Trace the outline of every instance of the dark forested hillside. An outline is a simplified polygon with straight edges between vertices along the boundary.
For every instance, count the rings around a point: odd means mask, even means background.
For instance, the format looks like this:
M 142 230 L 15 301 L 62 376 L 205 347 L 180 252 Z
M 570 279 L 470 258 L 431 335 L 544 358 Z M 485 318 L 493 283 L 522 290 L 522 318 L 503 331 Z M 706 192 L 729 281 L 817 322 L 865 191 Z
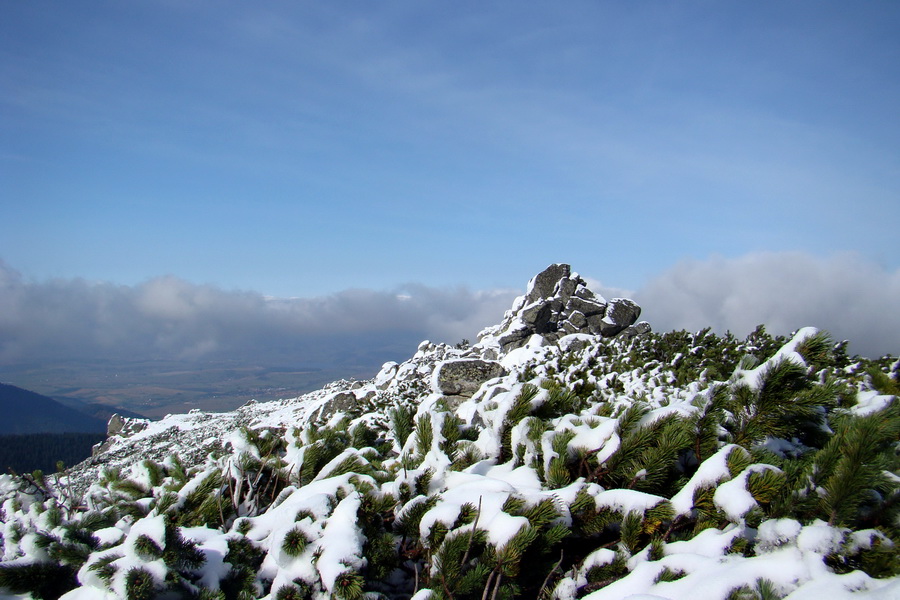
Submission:
M 8 384 L 0 384 L 0 435 L 42 433 L 102 433 L 106 431 L 106 421 L 92 417 L 60 403 L 46 396 Z
M 39 469 L 46 473 L 57 471 L 57 462 L 62 461 L 67 467 L 76 464 L 89 457 L 93 446 L 106 438 L 105 434 L 99 433 L 42 433 L 40 434 L 12 435 L 0 435 L 0 472 L 6 472 L 11 469 L 19 473 L 27 473 Z

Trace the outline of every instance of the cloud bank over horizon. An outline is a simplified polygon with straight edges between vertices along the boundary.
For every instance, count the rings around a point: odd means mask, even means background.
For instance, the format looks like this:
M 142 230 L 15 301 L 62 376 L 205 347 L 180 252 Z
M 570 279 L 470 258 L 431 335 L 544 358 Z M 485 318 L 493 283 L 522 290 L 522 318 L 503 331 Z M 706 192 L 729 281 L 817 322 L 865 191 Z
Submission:
M 799 252 L 761 252 L 735 258 L 713 257 L 702 261 L 694 260 L 680 262 L 653 279 L 632 296 L 644 309 L 643 316 L 659 331 L 678 329 L 698 330 L 707 326 L 720 333 L 729 330 L 739 336 L 744 336 L 763 323 L 770 333 L 785 334 L 804 326 L 812 326 L 826 330 L 837 340 L 850 340 L 850 353 L 872 357 L 900 353 L 900 269 L 891 271 L 859 255 L 845 254 L 822 258 Z
M 499 321 L 521 290 L 471 290 L 464 287 L 440 288 L 411 283 L 388 290 L 352 289 L 314 298 L 268 298 L 256 292 L 225 290 L 212 285 L 196 284 L 171 276 L 157 277 L 134 286 L 70 279 L 33 282 L 0 260 L 0 364 L 79 359 L 253 360 L 281 364 L 372 364 L 407 358 L 421 339 L 453 343 L 465 338 L 475 341 L 476 332 Z M 658 331 L 711 328 L 744 336 L 761 323 L 771 332 L 785 334 L 807 324 L 827 330 L 837 339 L 850 339 L 850 352 L 873 356 L 900 351 L 900 271 L 889 271 L 858 256 L 844 255 L 824 259 L 801 253 L 759 253 L 736 258 L 714 258 L 679 262 L 630 294 L 643 308 L 643 316 Z M 598 283 L 594 289 L 608 298 L 625 293 Z

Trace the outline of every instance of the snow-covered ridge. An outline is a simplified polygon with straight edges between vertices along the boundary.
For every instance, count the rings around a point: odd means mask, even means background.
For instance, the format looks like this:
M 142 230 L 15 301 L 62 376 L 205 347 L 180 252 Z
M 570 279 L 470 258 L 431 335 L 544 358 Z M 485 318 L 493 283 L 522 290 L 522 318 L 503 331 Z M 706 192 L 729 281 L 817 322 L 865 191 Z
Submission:
M 100 452 L 68 473 L 41 480 L 0 477 L 0 598 L 61 597 L 66 600 L 169 597 L 290 599 L 295 598 L 673 598 L 892 598 L 900 595 L 897 453 L 900 419 L 896 398 L 875 388 L 869 365 L 849 360 L 819 331 L 806 327 L 785 341 L 758 334 L 743 342 L 702 332 L 657 335 L 636 321 L 640 311 L 632 302 L 595 297 L 566 265 L 553 265 L 535 277 L 498 326 L 486 329 L 470 349 L 423 342 L 408 361 L 387 364 L 369 381 L 340 381 L 298 398 L 246 405 L 233 412 L 173 414 L 158 422 L 126 421 Z

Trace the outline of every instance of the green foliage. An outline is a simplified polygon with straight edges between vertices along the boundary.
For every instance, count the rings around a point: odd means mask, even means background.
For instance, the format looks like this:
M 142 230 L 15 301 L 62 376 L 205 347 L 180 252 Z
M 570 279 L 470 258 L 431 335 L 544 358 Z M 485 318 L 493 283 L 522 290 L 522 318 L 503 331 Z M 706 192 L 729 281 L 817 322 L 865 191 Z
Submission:
M 226 508 L 226 504 L 221 497 L 224 481 L 221 473 L 217 471 L 212 471 L 205 476 L 197 487 L 185 496 L 178 510 L 171 507 L 168 514 L 174 518 L 178 524 L 186 526 L 196 526 L 205 525 L 210 526 L 223 525 L 226 510 L 229 514 L 233 511 L 230 505 Z
M 340 574 L 335 580 L 334 591 L 335 596 L 342 600 L 360 600 L 364 594 L 363 590 L 365 581 L 359 573 L 348 571 Z
M 628 569 L 627 564 L 628 556 L 620 552 L 617 552 L 613 560 L 605 564 L 592 566 L 585 575 L 589 585 L 587 590 L 593 590 L 601 588 L 621 577 L 628 574 Z
M 413 431 L 414 425 L 413 411 L 408 406 L 398 406 L 391 409 L 389 413 L 393 433 L 399 447 L 402 448 Z
M 658 573 L 654 580 L 654 583 L 675 581 L 684 577 L 687 574 L 681 570 L 673 570 L 666 567 Z
M 224 561 L 232 566 L 231 570 L 219 584 L 226 600 L 236 600 L 243 597 L 255 597 L 255 589 L 256 575 L 265 557 L 265 553 L 250 540 L 244 537 L 228 539 L 228 552 L 225 557 Z
M 821 500 L 821 504 L 830 524 L 846 526 L 858 526 L 868 521 L 880 522 L 888 514 L 896 515 L 896 506 L 899 492 L 895 483 L 888 474 L 897 471 L 900 464 L 895 448 L 900 434 L 900 404 L 896 400 L 885 410 L 861 417 L 843 419 L 838 422 L 838 429 L 816 461 L 815 480 L 820 482 L 826 493 Z M 887 519 L 886 525 L 892 521 Z
M 577 581 L 576 597 L 583 597 L 628 574 L 628 559 L 640 555 L 656 562 L 699 531 L 733 525 L 714 501 L 719 484 L 740 475 L 757 505 L 739 518 L 740 531 L 726 551 L 736 560 L 757 555 L 755 529 L 768 518 L 792 518 L 805 525 L 821 520 L 844 529 L 844 541 L 824 562 L 836 574 L 862 570 L 874 578 L 900 575 L 900 495 L 895 478 L 900 469 L 900 400 L 863 417 L 850 411 L 858 390 L 896 391 L 896 367 L 888 360 L 852 359 L 824 333 L 808 337 L 796 347 L 810 368 L 783 359 L 770 362 L 753 374 L 746 372 L 774 356 L 783 341 L 759 328 L 743 342 L 728 334 L 674 332 L 605 341 L 577 351 L 548 354 L 532 364 L 529 380 L 510 401 L 490 402 L 456 413 L 441 400 L 415 418 L 414 408 L 424 389 L 411 382 L 403 392 L 378 393 L 367 416 L 325 425 L 318 419 L 287 435 L 280 428 L 244 429 L 245 453 L 211 459 L 189 469 L 174 456 L 160 463 L 144 459 L 134 480 L 110 468 L 96 482 L 89 511 L 57 495 L 63 476 L 24 475 L 20 495 L 3 504 L 5 527 L 0 549 L 15 554 L 15 544 L 30 540 L 44 551 L 42 564 L 0 564 L 0 587 L 37 598 L 56 597 L 76 584 L 74 574 L 85 564 L 109 585 L 119 553 L 96 559 L 100 543 L 94 531 L 149 514 L 165 516 L 164 541 L 141 535 L 131 541 L 140 560 L 162 560 L 168 574 L 155 582 L 148 570 L 122 567 L 129 598 L 178 597 L 224 600 L 270 597 L 283 600 L 323 595 L 322 582 L 296 580 L 277 584 L 259 571 L 268 550 L 317 562 L 325 556 L 318 541 L 322 511 L 334 510 L 343 498 L 359 498 L 356 521 L 362 546 L 358 569 L 345 562 L 332 590 L 335 598 L 411 597 L 417 589 L 429 588 L 435 598 L 470 600 L 527 597 L 549 599 L 560 580 Z M 442 504 L 430 529 L 420 532 L 423 515 L 442 502 L 448 487 L 487 473 L 488 468 L 510 469 L 523 480 L 540 481 L 542 495 L 504 491 L 502 510 L 519 520 L 522 528 L 504 544 L 490 544 L 481 498 L 474 493 L 455 515 Z M 228 551 L 218 592 L 196 587 L 204 556 L 181 530 L 195 525 L 227 531 Z M 737 444 L 725 457 L 727 473 L 694 489 L 692 511 L 677 515 L 671 500 L 703 464 L 729 442 Z M 627 489 L 660 497 L 639 510 L 596 505 L 599 490 Z M 263 537 L 266 520 L 254 518 L 276 506 L 283 508 L 288 530 L 277 548 L 245 536 Z M 779 598 L 780 590 L 764 579 L 730 591 L 730 598 Z M 341 483 L 318 496 L 321 505 L 287 506 L 301 496 L 339 476 Z M 655 583 L 679 580 L 684 572 L 657 564 Z M 605 564 L 585 569 L 586 558 L 600 548 L 613 549 Z M 495 498 L 484 511 L 497 511 Z M 599 447 L 581 447 L 595 438 Z M 101 548 L 114 553 L 115 541 Z M 483 427 L 497 427 L 485 437 Z
M 803 358 L 805 362 L 811 366 L 816 371 L 834 365 L 834 341 L 828 332 L 820 331 L 810 336 L 805 338 L 797 345 L 796 350 Z
M 126 600 L 152 600 L 156 594 L 156 585 L 153 577 L 151 573 L 145 569 L 136 567 L 129 570 L 126 576 Z
M 463 421 L 453 413 L 444 413 L 444 417 L 442 422 L 440 431 L 442 440 L 440 446 L 440 450 L 452 460 L 455 460 L 457 454 L 456 445 L 460 438 L 463 425 Z
M 871 387 L 882 394 L 889 395 L 900 396 L 900 380 L 898 380 L 896 371 L 892 376 L 886 373 L 876 365 L 870 365 L 865 371 L 869 378 Z
M 288 531 L 285 535 L 282 544 L 282 550 L 289 556 L 296 557 L 301 555 L 306 548 L 310 541 L 304 532 L 298 526 Z
M 439 498 L 433 496 L 432 497 L 424 498 L 420 501 L 416 501 L 411 506 L 407 506 L 395 522 L 395 529 L 402 535 L 407 538 L 418 538 L 419 532 L 419 525 L 424 514 L 434 506 Z
M 756 581 L 755 586 L 740 586 L 730 591 L 728 596 L 726 596 L 726 600 L 779 600 L 784 597 L 778 590 L 775 584 L 770 580 L 761 578 Z
M 135 542 L 134 548 L 139 557 L 148 562 L 162 557 L 163 551 L 156 542 L 146 535 L 140 535 Z
M 534 416 L 543 420 L 549 420 L 570 413 L 578 413 L 583 405 L 582 398 L 572 390 L 553 380 L 547 380 L 541 385 L 548 392 L 545 400 L 539 404 L 537 408 L 533 411 Z
M 434 439 L 432 420 L 430 415 L 423 415 L 417 419 L 415 430 L 417 451 L 420 457 L 424 457 L 431 449 Z
M 530 384 L 525 384 L 520 391 L 514 400 L 512 405 L 505 415 L 500 430 L 501 448 L 498 462 L 502 463 L 507 461 L 513 457 L 511 443 L 512 429 L 523 419 L 529 416 L 532 410 L 532 402 L 539 392 L 538 388 Z
M 75 576 L 76 570 L 70 566 L 41 562 L 27 564 L 0 564 L 0 588 L 5 588 L 16 594 L 23 594 L 30 593 L 36 600 L 55 600 L 68 591 L 76 587 L 77 583 Z

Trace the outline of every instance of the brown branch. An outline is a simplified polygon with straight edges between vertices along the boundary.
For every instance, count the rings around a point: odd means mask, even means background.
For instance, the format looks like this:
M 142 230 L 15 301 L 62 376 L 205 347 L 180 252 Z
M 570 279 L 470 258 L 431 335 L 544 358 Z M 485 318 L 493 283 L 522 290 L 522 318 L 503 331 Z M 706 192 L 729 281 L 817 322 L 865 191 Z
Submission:
M 551 570 L 544 579 L 543 583 L 536 596 L 536 600 L 539 600 L 544 591 L 547 587 L 549 583 L 551 578 L 557 570 L 560 567 L 564 557 L 564 552 L 561 548 L 560 557 Z
M 472 529 L 469 537 L 468 544 L 467 548 L 464 554 L 460 564 L 461 568 L 466 564 L 471 548 L 473 544 L 475 534 L 480 516 L 482 505 L 482 500 L 483 496 L 479 496 L 479 502 L 478 507 Z

